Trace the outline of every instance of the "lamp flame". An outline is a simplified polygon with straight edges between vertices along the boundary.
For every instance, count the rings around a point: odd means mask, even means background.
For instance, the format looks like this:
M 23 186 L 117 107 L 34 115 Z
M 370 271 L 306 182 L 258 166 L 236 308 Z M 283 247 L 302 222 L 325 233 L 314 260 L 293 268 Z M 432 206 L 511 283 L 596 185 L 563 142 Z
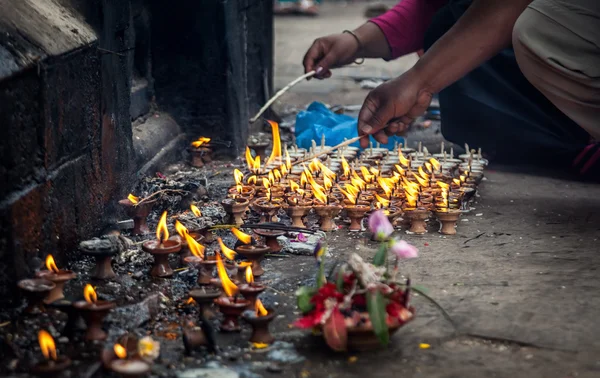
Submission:
M 255 158 L 252 156 L 251 151 L 249 147 L 246 147 L 245 157 L 249 171 L 253 171 L 255 167 Z
M 222 254 L 229 260 L 233 261 L 234 260 L 237 253 L 226 246 L 220 237 L 218 239 L 218 243 Z
M 249 177 L 247 181 L 248 183 L 249 184 L 256 185 L 257 181 L 257 176 L 255 175 L 253 175 Z
M 281 141 L 278 123 L 268 120 L 268 122 L 272 128 L 272 134 L 273 146 L 271 155 L 265 164 L 275 163 L 273 162 L 281 163 L 282 152 L 281 145 Z
M 262 303 L 259 299 L 256 299 L 255 305 L 256 315 L 259 316 L 264 316 L 268 315 L 268 311 L 265 308 Z
M 290 187 L 290 190 L 293 192 L 298 192 L 296 191 L 300 188 L 298 184 L 292 180 L 291 179 L 289 183 Z
M 181 238 L 185 238 L 185 235 L 189 234 L 189 232 L 187 228 L 178 220 L 176 220 L 175 223 L 175 228 L 177 232 L 181 237 Z
M 90 304 L 95 304 L 97 301 L 97 295 L 92 285 L 90 284 L 86 284 L 83 294 L 86 302 Z
M 59 273 L 59 270 L 56 265 L 53 257 L 50 253 L 46 258 L 45 263 L 47 269 L 55 273 Z
M 270 171 L 268 174 L 268 181 L 272 184 L 276 183 L 275 182 L 275 178 L 273 172 L 274 171 Z
M 395 167 L 398 172 L 401 176 L 405 176 L 405 171 L 401 166 L 397 164 L 396 166 L 395 164 Z
M 308 183 L 308 181 L 307 176 L 305 172 L 302 172 L 300 179 L 300 184 L 304 189 Z
M 399 151 L 398 155 L 399 159 L 399 163 L 404 167 L 408 167 L 410 164 L 410 160 L 409 160 L 406 158 L 404 156 L 400 148 Z
M 461 181 L 458 179 L 454 178 L 453 181 L 453 183 L 460 187 L 461 185 Z
M 387 179 L 380 177 L 377 180 L 380 186 L 383 190 L 388 198 L 390 198 L 392 193 L 392 188 L 393 184 Z
M 376 193 L 375 192 L 375 197 L 378 202 L 379 203 L 380 203 L 382 207 L 388 207 L 390 203 L 390 200 L 386 199 L 382 197 Z
M 138 204 L 139 202 L 139 197 L 137 197 L 130 193 L 127 198 L 132 204 Z
M 353 205 L 354 204 L 357 202 L 357 196 L 354 190 L 356 189 L 349 184 L 346 184 L 346 189 L 348 190 L 343 190 L 342 188 L 338 187 L 339 189 Z M 351 191 L 347 189 L 352 188 L 353 190 Z
M 191 297 L 186 301 L 186 303 L 187 305 L 194 304 L 197 302 Z
M 441 189 L 442 187 L 442 190 L 448 190 L 450 185 L 444 182 L 440 181 L 438 181 L 437 184 Z
M 373 179 L 373 177 L 365 166 L 361 166 L 360 168 L 363 178 L 366 183 L 370 183 Z
M 162 243 L 166 242 L 168 240 L 169 236 L 169 232 L 168 230 L 166 221 L 167 217 L 167 211 L 164 211 L 161 217 L 157 227 L 156 234 L 157 240 Z
M 126 359 L 127 355 L 127 353 L 126 348 L 122 345 L 118 343 L 114 345 L 113 350 L 116 356 L 120 359 Z
M 432 165 L 435 170 L 437 171 L 439 170 L 441 166 L 440 162 L 436 159 L 432 157 L 429 161 Z
M 252 236 L 245 233 L 236 228 L 231 228 L 231 232 L 243 243 L 247 245 L 252 243 Z
M 188 233 L 186 233 L 185 236 L 186 241 L 189 249 L 192 254 L 193 255 L 199 258 L 204 258 L 204 255 L 205 247 L 199 243 Z
M 190 208 L 193 214 L 197 217 L 201 217 L 202 215 L 201 211 L 200 210 L 196 205 L 192 204 L 191 203 Z
M 245 276 L 247 283 L 252 283 L 254 282 L 254 278 L 251 266 L 247 266 L 245 272 Z
M 222 260 L 219 254 L 216 254 L 216 262 L 218 275 L 222 285 L 223 289 L 228 297 L 233 297 L 237 293 L 238 289 L 237 285 L 234 284 L 228 276 Z
M 57 360 L 57 353 L 54 339 L 50 334 L 50 333 L 45 330 L 40 330 L 38 333 L 38 342 L 40 346 L 42 353 L 47 360 L 51 359 L 55 361 Z
M 197 140 L 191 143 L 194 148 L 198 148 L 205 144 L 209 143 L 211 140 L 211 138 L 203 137 L 201 137 Z
M 234 178 L 237 185 L 242 185 L 243 183 L 243 174 L 240 170 L 236 168 L 233 173 L 234 174 Z
M 331 180 L 328 176 L 324 176 L 323 179 L 323 185 L 325 190 L 328 191 L 330 190 L 333 185 L 332 181 Z
M 323 191 L 322 187 L 317 185 L 313 185 L 312 189 L 315 199 L 322 203 L 323 204 L 327 204 L 327 196 Z
M 341 162 L 343 170 L 344 175 L 345 177 L 349 177 L 350 173 L 350 167 L 344 156 L 342 156 Z
M 286 147 L 285 153 L 286 155 L 286 163 L 285 165 L 288 171 L 292 168 L 291 159 L 288 151 Z

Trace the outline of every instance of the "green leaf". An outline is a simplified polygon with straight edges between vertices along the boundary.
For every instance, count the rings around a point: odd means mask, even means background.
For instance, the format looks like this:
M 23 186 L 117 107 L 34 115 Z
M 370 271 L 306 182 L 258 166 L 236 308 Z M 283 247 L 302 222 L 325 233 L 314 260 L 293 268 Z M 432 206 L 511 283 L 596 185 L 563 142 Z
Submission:
M 336 283 L 337 291 L 340 291 L 338 292 L 343 293 L 344 284 L 345 266 L 346 265 L 343 265 L 338 269 Z
M 428 289 L 421 285 L 413 285 L 415 284 L 411 285 L 411 289 L 412 289 L 418 292 L 426 294 L 428 293 Z
M 367 307 L 374 332 L 383 346 L 387 345 L 389 342 L 389 335 L 387 323 L 386 302 L 383 294 L 379 291 L 367 291 Z
M 378 266 L 382 266 L 386 263 L 387 259 L 387 247 L 385 243 L 381 243 L 377 252 L 373 260 L 373 265 Z
M 321 288 L 327 281 L 327 280 L 324 274 L 324 264 L 322 260 L 319 266 L 319 269 L 316 281 L 317 283 L 317 288 Z
M 323 333 L 325 340 L 329 347 L 335 351 L 342 351 L 346 350 L 347 344 L 347 329 L 345 323 L 345 319 L 343 315 L 338 308 L 335 308 L 330 316 L 322 327 Z
M 301 312 L 305 314 L 313 310 L 314 306 L 310 301 L 311 299 L 317 291 L 316 288 L 305 286 L 299 288 L 296 292 L 297 301 L 297 305 Z

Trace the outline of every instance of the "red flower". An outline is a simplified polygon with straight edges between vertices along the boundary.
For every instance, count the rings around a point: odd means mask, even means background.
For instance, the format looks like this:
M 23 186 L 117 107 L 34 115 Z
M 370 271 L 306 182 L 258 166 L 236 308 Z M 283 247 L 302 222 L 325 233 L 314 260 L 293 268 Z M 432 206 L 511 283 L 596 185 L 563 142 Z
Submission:
M 316 306 L 313 310 L 295 322 L 294 325 L 299 328 L 311 328 L 320 324 L 322 317 L 326 310 L 325 301 L 330 298 L 335 298 L 337 303 L 341 303 L 343 300 L 343 294 L 337 291 L 336 285 L 332 283 L 325 283 L 311 299 L 311 302 Z
M 398 303 L 396 302 L 391 302 L 387 304 L 386 309 L 387 314 L 392 317 L 397 319 L 400 317 L 400 313 L 404 307 Z
M 366 298 L 364 294 L 356 294 L 358 295 L 354 295 L 352 299 L 352 304 L 356 306 L 363 307 L 367 306 L 366 305 Z

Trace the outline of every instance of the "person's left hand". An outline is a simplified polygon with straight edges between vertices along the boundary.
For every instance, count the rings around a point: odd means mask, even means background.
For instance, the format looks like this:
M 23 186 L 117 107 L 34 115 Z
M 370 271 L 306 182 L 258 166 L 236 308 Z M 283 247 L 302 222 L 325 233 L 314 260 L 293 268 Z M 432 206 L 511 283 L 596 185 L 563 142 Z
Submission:
M 388 144 L 388 136 L 399 135 L 406 131 L 415 118 L 423 114 L 427 109 L 431 101 L 433 93 L 427 90 L 417 71 L 412 69 L 397 78 L 382 84 L 370 92 L 365 100 L 358 117 L 358 135 L 372 135 L 379 143 Z M 361 138 L 360 143 L 363 148 L 369 147 L 369 138 Z

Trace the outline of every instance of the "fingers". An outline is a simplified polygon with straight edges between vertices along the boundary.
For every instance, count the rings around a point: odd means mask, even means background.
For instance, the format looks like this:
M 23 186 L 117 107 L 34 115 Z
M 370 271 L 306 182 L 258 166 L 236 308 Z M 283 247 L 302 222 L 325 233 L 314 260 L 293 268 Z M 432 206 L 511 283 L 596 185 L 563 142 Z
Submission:
M 384 100 L 380 100 L 380 96 L 376 89 L 367 96 L 358 116 L 358 127 L 359 135 L 374 135 L 375 139 L 381 142 L 381 140 L 387 140 L 387 136 L 383 130 L 385 127 L 389 119 L 393 118 L 393 109 L 390 109 L 389 102 Z M 368 138 L 361 138 L 361 145 L 363 148 L 367 147 L 369 143 Z M 382 131 L 381 134 L 377 132 Z
M 316 39 L 306 53 L 303 59 L 303 65 L 306 73 L 311 71 L 316 70 L 317 66 L 316 67 L 316 62 L 320 61 L 325 54 L 325 50 L 322 42 L 320 39 Z

